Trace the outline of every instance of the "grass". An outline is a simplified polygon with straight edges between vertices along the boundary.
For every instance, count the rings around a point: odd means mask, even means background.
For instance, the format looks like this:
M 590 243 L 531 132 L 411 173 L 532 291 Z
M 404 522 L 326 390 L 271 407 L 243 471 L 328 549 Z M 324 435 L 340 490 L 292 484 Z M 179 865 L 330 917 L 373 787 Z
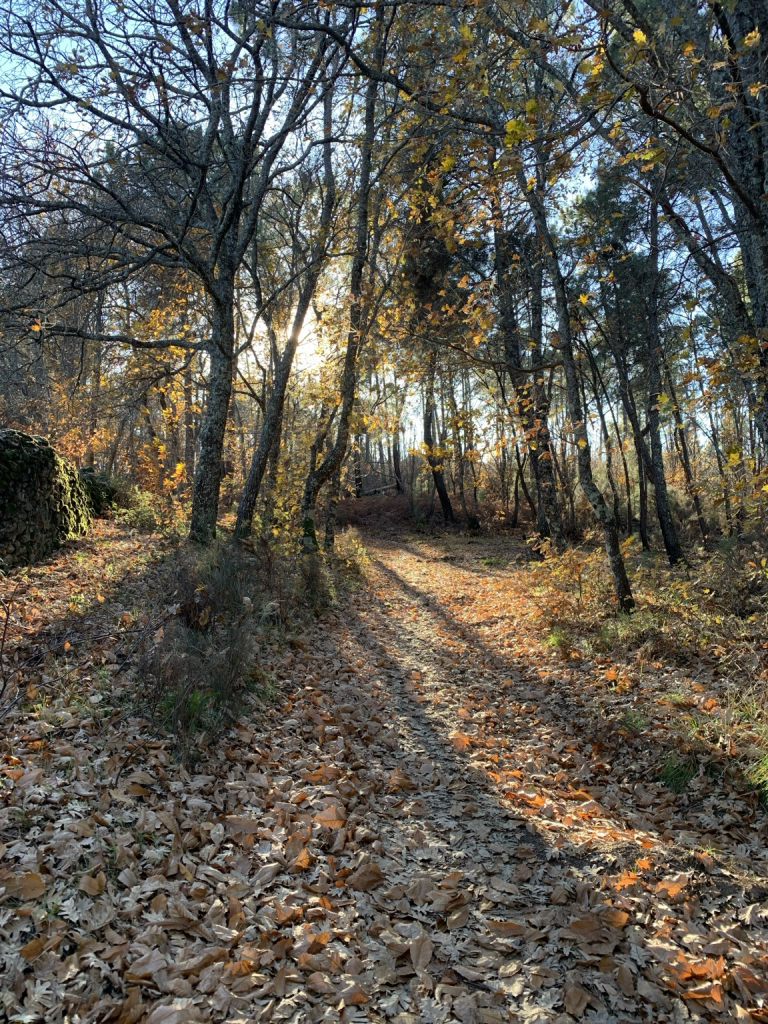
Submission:
M 619 721 L 621 727 L 637 734 L 643 733 L 649 724 L 649 720 L 647 716 L 641 712 L 631 709 L 629 709 L 624 712 Z
M 768 801 L 768 748 L 765 751 L 756 756 L 749 765 L 745 773 L 747 778 L 757 791 L 764 806 Z
M 557 625 L 550 630 L 545 640 L 546 645 L 566 657 L 567 657 L 573 648 L 574 644 L 574 637 L 570 629 L 561 625 Z
M 549 554 L 542 563 L 530 563 L 531 589 L 538 599 L 542 644 L 569 659 L 579 658 L 597 665 L 601 674 L 633 690 L 636 710 L 624 711 L 618 721 L 625 730 L 653 738 L 647 724 L 662 717 L 682 752 L 660 754 L 660 780 L 675 792 L 683 792 L 700 768 L 726 784 L 755 788 L 764 804 L 768 802 L 768 681 L 768 582 L 765 540 L 728 538 L 714 550 L 691 552 L 689 566 L 670 568 L 659 554 L 643 553 L 634 539 L 623 544 L 637 607 L 633 615 L 617 615 L 604 553 L 596 538 L 560 557 Z
M 481 565 L 491 568 L 505 568 L 510 564 L 510 559 L 508 556 L 500 555 L 491 555 L 493 556 L 480 557 L 479 561 Z
M 272 688 L 263 682 L 259 666 L 259 610 L 268 600 L 257 557 L 232 544 L 222 540 L 208 549 L 186 548 L 168 568 L 168 591 L 172 596 L 172 617 L 165 623 L 159 640 L 148 642 L 142 661 L 142 673 L 148 681 L 141 694 L 157 727 L 174 735 L 182 760 L 192 763 L 219 732 L 228 727 L 259 699 L 267 699 Z
M 166 567 L 166 593 L 170 595 L 170 616 L 163 625 L 160 638 L 146 641 L 139 673 L 145 681 L 137 697 L 158 730 L 174 735 L 179 756 L 192 764 L 221 732 L 245 713 L 277 699 L 278 685 L 262 663 L 268 650 L 288 642 L 293 631 L 307 617 L 319 615 L 337 600 L 339 589 L 362 586 L 369 557 L 355 530 L 339 533 L 336 550 L 330 558 L 319 552 L 298 556 L 278 539 L 272 544 L 241 545 L 224 538 L 207 549 L 183 547 Z
M 688 785 L 698 772 L 699 765 L 696 757 L 692 755 L 686 755 L 682 756 L 676 753 L 670 753 L 665 757 L 660 774 L 660 781 L 672 791 L 677 794 L 683 793 Z

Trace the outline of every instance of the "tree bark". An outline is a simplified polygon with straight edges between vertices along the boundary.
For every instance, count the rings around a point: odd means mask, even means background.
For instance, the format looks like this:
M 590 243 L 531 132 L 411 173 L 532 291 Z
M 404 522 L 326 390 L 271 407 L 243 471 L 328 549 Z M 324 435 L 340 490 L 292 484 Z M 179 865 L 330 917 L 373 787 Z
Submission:
M 435 408 L 434 397 L 434 383 L 436 364 L 436 354 L 433 348 L 428 355 L 428 370 L 425 384 L 424 399 L 423 425 L 424 441 L 427 461 L 430 468 L 435 489 L 438 496 L 446 525 L 454 525 L 456 521 L 446 486 L 443 471 L 443 461 L 435 442 L 434 431 Z
M 334 476 L 346 456 L 350 432 L 350 422 L 356 396 L 357 362 L 366 329 L 367 308 L 363 298 L 363 276 L 367 261 L 375 259 L 375 246 L 368 252 L 369 232 L 372 156 L 376 133 L 375 119 L 378 82 L 369 77 L 365 93 L 364 128 L 361 150 L 361 160 L 356 209 L 355 240 L 350 275 L 350 298 L 349 324 L 341 386 L 341 400 L 336 437 L 332 447 L 319 466 L 311 465 L 305 481 L 301 510 L 302 545 L 305 552 L 316 551 L 318 547 L 315 525 L 315 505 L 321 487 Z M 374 62 L 377 67 L 383 63 L 383 8 L 378 6 L 376 16 L 376 41 Z
M 208 395 L 200 435 L 199 453 L 194 480 L 190 526 L 190 539 L 207 545 L 215 538 L 221 478 L 221 464 L 234 373 L 234 275 L 231 280 L 220 282 L 221 294 L 214 299 L 211 340 L 208 352 L 210 361 Z
M 650 217 L 650 245 L 648 258 L 650 279 L 650 289 L 646 297 L 648 398 L 647 422 L 650 440 L 651 460 L 656 508 L 665 548 L 671 566 L 684 560 L 684 554 L 678 538 L 669 503 L 664 464 L 659 405 L 662 389 L 661 366 L 661 343 L 658 320 L 659 291 L 658 240 L 658 205 L 655 198 L 651 200 Z
M 336 197 L 335 179 L 332 161 L 332 139 L 333 92 L 329 86 L 324 97 L 324 180 L 325 192 L 317 237 L 310 251 L 309 261 L 301 288 L 289 336 L 282 354 L 276 362 L 276 369 L 270 399 L 267 405 L 258 445 L 254 451 L 249 472 L 238 507 L 235 534 L 242 537 L 250 534 L 258 496 L 271 451 L 281 432 L 286 393 L 296 351 L 305 319 L 319 280 L 330 233 L 331 223 Z
M 520 171 L 521 185 L 528 200 L 543 247 L 544 258 L 554 292 L 558 327 L 558 348 L 562 357 L 566 383 L 566 405 L 576 447 L 579 482 L 591 505 L 596 519 L 602 528 L 617 599 L 621 610 L 628 613 L 635 605 L 620 546 L 618 526 L 611 510 L 593 479 L 589 439 L 582 409 L 577 366 L 575 360 L 566 286 L 560 267 L 554 240 L 550 231 L 543 202 L 537 188 L 531 188 Z
M 517 414 L 524 428 L 526 448 L 531 458 L 531 467 L 536 485 L 538 530 L 544 536 L 549 536 L 556 551 L 564 550 L 566 545 L 557 493 L 548 421 L 548 405 L 544 390 L 535 377 L 532 381 L 522 370 L 520 327 L 517 320 L 513 283 L 513 264 L 510 240 L 499 227 L 494 232 L 496 271 L 496 286 L 499 299 L 499 319 L 507 369 L 515 396 Z M 531 329 L 535 352 L 540 352 L 543 319 L 541 261 L 537 259 L 538 269 L 534 271 L 531 293 Z M 501 211 L 497 208 L 497 218 L 501 220 Z

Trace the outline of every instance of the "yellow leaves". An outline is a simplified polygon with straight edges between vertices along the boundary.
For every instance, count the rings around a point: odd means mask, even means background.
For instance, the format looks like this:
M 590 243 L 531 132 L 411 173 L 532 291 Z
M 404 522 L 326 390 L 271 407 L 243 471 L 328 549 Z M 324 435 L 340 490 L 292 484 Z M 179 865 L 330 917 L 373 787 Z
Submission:
M 590 297 L 588 293 L 581 293 L 579 296 L 579 302 L 584 305 L 588 305 Z
M 520 118 L 510 118 L 505 125 L 505 146 L 510 147 L 517 145 L 528 137 L 529 128 L 524 120 Z
M 759 44 L 761 39 L 760 31 L 756 28 L 745 35 L 744 40 L 744 45 L 749 48 L 750 48 Z
M 648 42 L 647 37 L 643 31 L 639 28 L 634 30 L 633 34 L 633 38 L 635 42 L 640 46 L 646 46 Z

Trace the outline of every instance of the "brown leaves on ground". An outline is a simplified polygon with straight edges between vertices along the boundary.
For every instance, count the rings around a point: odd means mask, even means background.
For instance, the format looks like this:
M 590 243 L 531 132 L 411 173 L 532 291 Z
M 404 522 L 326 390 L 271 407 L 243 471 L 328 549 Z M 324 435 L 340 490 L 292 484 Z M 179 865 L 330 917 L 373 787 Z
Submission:
M 131 705 L 115 703 L 130 680 L 108 668 L 98 676 L 88 659 L 70 657 L 78 698 L 48 682 L 48 699 L 12 709 L 6 720 L 0 872 L 1 1013 L 10 1020 L 176 1024 L 221 1021 L 354 1021 L 435 1022 L 768 1020 L 768 887 L 764 880 L 765 823 L 746 797 L 702 780 L 678 797 L 658 784 L 640 744 L 604 727 L 615 694 L 598 681 L 600 666 L 564 670 L 556 655 L 539 644 L 526 618 L 531 600 L 512 572 L 487 571 L 477 555 L 448 561 L 434 547 L 402 544 L 375 551 L 368 591 L 348 596 L 292 647 L 264 652 L 265 665 L 284 685 L 277 707 L 243 718 L 193 773 L 183 770 Z M 62 606 L 61 588 L 82 590 L 108 546 L 61 555 L 52 568 L 51 605 Z M 102 583 L 101 627 L 134 613 Z M 15 624 L 30 644 L 43 644 L 34 616 Z M 33 671 L 59 679 L 44 658 Z M 153 574 L 146 572 L 144 599 L 150 601 Z M 90 641 L 92 660 L 101 665 L 98 642 Z

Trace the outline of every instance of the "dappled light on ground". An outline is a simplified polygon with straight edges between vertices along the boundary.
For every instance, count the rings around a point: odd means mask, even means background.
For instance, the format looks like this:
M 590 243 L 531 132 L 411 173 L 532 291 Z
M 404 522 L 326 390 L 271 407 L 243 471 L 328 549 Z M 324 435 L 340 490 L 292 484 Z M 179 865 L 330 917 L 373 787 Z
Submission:
M 80 674 L 80 703 L 39 703 L 8 715 L 0 885 L 4 968 L 11 982 L 1 997 L 8 1019 L 34 1019 L 65 1007 L 70 1020 L 178 1024 L 190 1021 L 350 1021 L 439 1022 L 763 1020 L 767 969 L 765 820 L 753 796 L 732 780 L 699 773 L 680 794 L 661 783 L 678 706 L 663 704 L 655 724 L 647 671 L 641 688 L 614 684 L 628 669 L 603 658 L 568 660 L 542 636 L 526 549 L 511 542 L 406 540 L 368 543 L 366 578 L 290 642 L 262 650 L 263 667 L 281 687 L 275 703 L 255 708 L 187 770 L 126 697 L 138 680 L 110 668 L 111 686 L 93 672 Z M 63 553 L 54 567 L 62 594 L 83 593 L 96 565 L 82 549 Z M 120 623 L 126 599 L 98 582 L 89 604 L 108 620 Z M 150 566 L 131 594 L 137 607 L 156 584 Z M 654 675 L 654 688 L 666 693 L 675 667 Z

